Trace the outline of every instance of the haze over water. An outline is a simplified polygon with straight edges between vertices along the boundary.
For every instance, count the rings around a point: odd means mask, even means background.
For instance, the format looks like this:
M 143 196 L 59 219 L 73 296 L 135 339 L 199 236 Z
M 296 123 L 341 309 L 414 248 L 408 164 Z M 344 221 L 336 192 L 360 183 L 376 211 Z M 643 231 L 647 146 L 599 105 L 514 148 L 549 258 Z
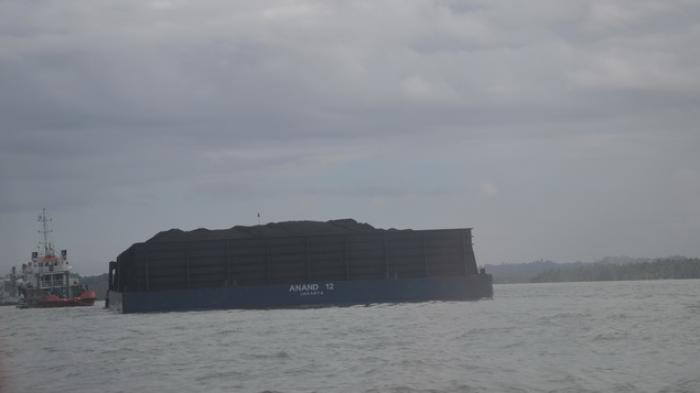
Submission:
M 234 310 L 136 315 L 119 315 L 98 307 L 55 310 L 20 310 L 10 307 L 0 307 L 0 349 L 10 392 L 254 392 L 699 392 L 700 384 L 700 280 L 670 281 L 497 285 L 495 300 L 472 302 L 439 302 L 312 309 L 249 311 Z

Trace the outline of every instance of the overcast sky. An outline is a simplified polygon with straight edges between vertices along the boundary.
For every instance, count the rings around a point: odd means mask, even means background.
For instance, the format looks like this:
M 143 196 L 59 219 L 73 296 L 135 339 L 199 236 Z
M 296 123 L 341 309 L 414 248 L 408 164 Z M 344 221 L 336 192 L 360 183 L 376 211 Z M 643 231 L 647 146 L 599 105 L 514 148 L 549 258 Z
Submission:
M 55 246 L 68 249 L 77 273 L 106 273 L 106 263 L 127 247 L 167 228 L 219 228 L 256 223 L 259 210 L 264 221 L 352 218 L 380 227 L 415 228 L 473 227 L 478 263 L 523 262 L 542 258 L 562 261 L 593 260 L 612 255 L 647 256 L 700 255 L 700 3 L 696 1 L 328 1 L 192 1 L 0 0 L 0 273 L 27 260 L 39 241 L 37 215 L 45 206 L 53 218 Z

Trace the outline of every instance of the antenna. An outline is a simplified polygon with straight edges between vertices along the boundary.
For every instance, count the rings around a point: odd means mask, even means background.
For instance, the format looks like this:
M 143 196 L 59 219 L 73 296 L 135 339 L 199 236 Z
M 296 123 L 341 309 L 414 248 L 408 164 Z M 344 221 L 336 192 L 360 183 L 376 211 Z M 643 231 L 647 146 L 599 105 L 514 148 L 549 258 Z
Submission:
M 43 234 L 43 238 L 44 254 L 45 256 L 49 255 L 50 247 L 48 240 L 48 234 L 53 231 L 48 229 L 48 223 L 52 221 L 52 219 L 46 217 L 46 210 L 44 207 L 40 216 L 39 217 L 38 221 L 42 223 L 42 229 L 38 232 Z
M 257 214 L 258 222 L 258 226 L 262 225 L 261 224 L 261 214 L 259 211 Z

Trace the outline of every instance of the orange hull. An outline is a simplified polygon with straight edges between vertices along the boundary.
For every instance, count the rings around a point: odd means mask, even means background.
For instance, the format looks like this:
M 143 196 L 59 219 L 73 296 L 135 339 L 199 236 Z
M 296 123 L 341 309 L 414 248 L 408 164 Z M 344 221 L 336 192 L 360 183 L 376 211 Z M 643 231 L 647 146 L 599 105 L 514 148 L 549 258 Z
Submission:
M 96 299 L 96 293 L 92 290 L 88 290 L 76 297 L 64 298 L 54 295 L 49 295 L 44 298 L 25 305 L 28 307 L 50 308 L 59 307 L 93 306 Z

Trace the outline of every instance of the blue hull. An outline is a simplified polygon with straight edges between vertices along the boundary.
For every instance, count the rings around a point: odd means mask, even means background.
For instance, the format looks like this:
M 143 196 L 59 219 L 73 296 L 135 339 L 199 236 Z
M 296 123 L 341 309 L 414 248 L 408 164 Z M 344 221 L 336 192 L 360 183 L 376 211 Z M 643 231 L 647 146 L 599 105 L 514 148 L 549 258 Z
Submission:
M 462 277 L 443 277 L 384 280 L 323 281 L 278 285 L 239 287 L 198 288 L 175 290 L 132 292 L 110 292 L 108 296 L 108 307 L 119 312 L 130 313 L 221 309 L 254 309 L 383 303 L 415 302 L 435 300 L 472 300 L 493 297 L 492 276 L 485 274 Z

